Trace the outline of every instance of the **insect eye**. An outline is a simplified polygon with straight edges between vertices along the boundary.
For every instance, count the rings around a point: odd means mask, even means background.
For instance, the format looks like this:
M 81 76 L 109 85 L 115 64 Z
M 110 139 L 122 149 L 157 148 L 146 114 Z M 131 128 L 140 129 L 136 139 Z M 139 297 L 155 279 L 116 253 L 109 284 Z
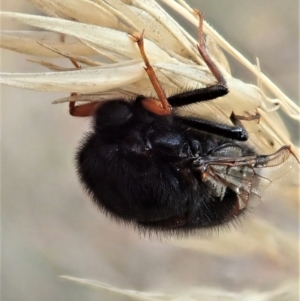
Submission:
M 128 121 L 132 116 L 132 112 L 131 109 L 130 104 L 126 103 L 127 102 L 113 101 L 115 102 L 110 102 L 106 103 L 99 107 L 97 111 L 96 112 L 95 118 L 95 122 L 94 126 L 96 130 L 99 130 L 110 127 L 116 127 L 122 125 Z

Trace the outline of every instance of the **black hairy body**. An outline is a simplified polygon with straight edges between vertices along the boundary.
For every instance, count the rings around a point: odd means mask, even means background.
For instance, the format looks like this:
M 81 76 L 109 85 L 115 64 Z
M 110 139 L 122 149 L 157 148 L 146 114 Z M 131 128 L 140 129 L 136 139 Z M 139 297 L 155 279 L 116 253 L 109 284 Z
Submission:
M 164 230 L 179 228 L 188 229 L 210 227 L 224 223 L 233 218 L 237 213 L 237 194 L 231 189 L 227 187 L 223 192 L 221 196 L 217 196 L 212 187 L 202 180 L 201 173 L 195 165 L 196 159 L 200 157 L 213 156 L 215 151 L 221 148 L 237 149 L 242 156 L 247 156 L 254 153 L 246 146 L 230 139 L 193 129 L 186 125 L 184 118 L 172 114 L 167 116 L 160 116 L 146 110 L 140 102 L 141 96 L 135 102 L 129 103 L 121 100 L 109 102 L 99 107 L 94 116 L 93 131 L 85 137 L 76 157 L 78 172 L 82 182 L 94 201 L 100 208 L 116 217 L 137 225 Z

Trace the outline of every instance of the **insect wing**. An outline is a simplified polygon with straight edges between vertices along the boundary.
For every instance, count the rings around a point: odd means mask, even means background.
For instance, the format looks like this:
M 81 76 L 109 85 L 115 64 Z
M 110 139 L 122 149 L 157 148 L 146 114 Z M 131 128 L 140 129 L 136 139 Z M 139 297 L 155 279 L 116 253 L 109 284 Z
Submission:
M 300 166 L 299 163 L 289 147 L 285 146 L 272 155 L 262 156 L 232 157 L 220 157 L 220 154 L 216 153 L 207 159 L 204 159 L 202 163 L 199 167 L 202 171 L 202 179 L 215 191 L 216 195 L 222 199 L 226 187 L 228 187 L 236 193 L 238 197 L 240 211 L 247 206 L 253 206 L 260 202 L 265 191 L 269 186 L 272 186 L 272 191 L 276 186 L 277 188 L 282 184 L 282 180 L 293 170 L 299 170 Z

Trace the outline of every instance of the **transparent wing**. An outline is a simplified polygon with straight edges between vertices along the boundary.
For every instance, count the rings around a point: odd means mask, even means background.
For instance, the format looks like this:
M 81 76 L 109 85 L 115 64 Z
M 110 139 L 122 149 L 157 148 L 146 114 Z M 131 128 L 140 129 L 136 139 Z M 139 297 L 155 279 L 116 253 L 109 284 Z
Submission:
M 198 160 L 199 168 L 202 173 L 202 180 L 212 187 L 218 197 L 222 198 L 227 187 L 231 188 L 238 196 L 239 206 L 240 210 L 247 206 L 249 207 L 261 202 L 263 194 L 268 187 L 276 188 L 281 187 L 283 188 L 282 183 L 289 173 L 293 172 L 298 179 L 294 184 L 299 186 L 300 165 L 289 146 L 284 146 L 272 155 L 240 157 L 236 156 L 236 149 L 234 157 L 223 157 L 231 151 L 227 148 L 223 148 L 212 156 L 202 158 Z

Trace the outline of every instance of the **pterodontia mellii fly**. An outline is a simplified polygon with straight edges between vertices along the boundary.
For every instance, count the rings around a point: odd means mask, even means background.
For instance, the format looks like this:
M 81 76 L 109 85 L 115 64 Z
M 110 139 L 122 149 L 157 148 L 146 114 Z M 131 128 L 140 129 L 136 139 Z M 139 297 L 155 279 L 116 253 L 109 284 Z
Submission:
M 207 53 L 202 30 L 203 16 L 198 12 L 200 21 L 199 26 L 199 53 L 217 80 L 215 85 L 178 94 L 167 98 L 144 51 L 143 35 L 131 35 L 132 39 L 138 44 L 145 65 L 145 69 L 158 96 L 158 100 L 139 95 L 134 102 L 129 102 L 124 99 L 114 99 L 108 102 L 91 103 L 75 106 L 75 102 L 70 102 L 70 114 L 76 116 L 93 116 L 93 131 L 84 138 L 76 157 L 77 166 L 79 177 L 84 187 L 98 206 L 117 219 L 136 225 L 143 229 L 153 229 L 165 231 L 186 232 L 194 229 L 211 227 L 225 223 L 235 218 L 246 209 L 249 200 L 260 199 L 262 188 L 271 181 L 262 176 L 261 170 L 282 164 L 292 154 L 289 146 L 284 146 L 272 155 L 264 156 L 258 155 L 244 143 L 248 137 L 246 130 L 239 126 L 228 126 L 193 117 L 183 117 L 173 112 L 172 108 L 203 101 L 208 101 L 224 95 L 228 93 L 226 81 Z

